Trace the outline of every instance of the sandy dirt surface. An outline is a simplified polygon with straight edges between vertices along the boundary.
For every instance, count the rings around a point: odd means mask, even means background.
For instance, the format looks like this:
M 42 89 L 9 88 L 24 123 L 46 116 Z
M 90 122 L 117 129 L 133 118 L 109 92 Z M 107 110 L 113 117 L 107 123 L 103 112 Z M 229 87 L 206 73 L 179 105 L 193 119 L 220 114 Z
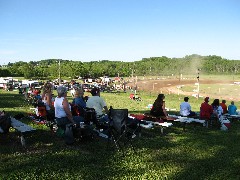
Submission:
M 181 94 L 189 96 L 194 96 L 194 94 L 198 94 L 197 92 L 189 91 L 183 91 L 178 87 L 185 86 L 192 86 L 196 84 L 194 83 L 198 83 L 197 79 L 180 79 L 182 80 L 176 79 L 158 79 L 156 80 L 149 79 L 145 80 L 138 80 L 136 84 L 134 82 L 130 83 L 128 83 L 129 86 L 134 88 L 137 85 L 138 90 L 142 90 L 147 91 L 159 93 L 170 94 Z M 225 84 L 227 85 L 231 84 L 235 83 L 234 82 L 230 80 L 213 80 L 203 79 L 198 82 L 201 84 L 209 85 L 210 86 L 214 84 L 215 86 L 217 85 L 221 86 Z M 202 93 L 200 89 L 199 96 L 204 97 L 208 96 L 214 98 L 220 98 L 220 97 L 209 90 L 209 92 Z M 238 99 L 238 97 L 233 97 L 232 93 L 228 94 L 224 93 L 224 96 L 221 96 L 221 98 L 232 100 L 230 99 L 240 100 L 240 95 Z

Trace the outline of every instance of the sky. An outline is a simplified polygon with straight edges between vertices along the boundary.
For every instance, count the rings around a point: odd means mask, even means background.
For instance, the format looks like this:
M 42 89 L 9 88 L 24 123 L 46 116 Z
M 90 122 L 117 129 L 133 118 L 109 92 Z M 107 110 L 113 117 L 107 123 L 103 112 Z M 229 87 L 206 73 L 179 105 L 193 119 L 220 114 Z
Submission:
M 166 56 L 170 58 L 181 58 L 187 55 L 196 54 L 204 56 L 215 55 L 231 60 L 240 60 L 240 0 L 0 0 L 0 65 L 7 65 L 9 62 L 14 63 L 20 61 L 28 62 L 31 61 L 38 61 L 46 59 L 60 59 L 87 62 L 92 61 L 105 60 L 109 60 L 129 62 L 141 60 L 143 58 Z

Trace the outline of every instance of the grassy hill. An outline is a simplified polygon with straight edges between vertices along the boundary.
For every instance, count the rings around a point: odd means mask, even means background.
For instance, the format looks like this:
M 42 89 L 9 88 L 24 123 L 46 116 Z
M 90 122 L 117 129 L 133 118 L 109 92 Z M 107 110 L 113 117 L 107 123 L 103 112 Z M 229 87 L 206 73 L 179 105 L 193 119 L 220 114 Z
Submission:
M 108 147 L 105 139 L 97 137 L 92 140 L 79 141 L 71 146 L 67 146 L 62 139 L 51 133 L 48 127 L 34 124 L 26 115 L 22 121 L 38 129 L 33 133 L 26 135 L 27 139 L 27 148 L 22 148 L 20 142 L 17 132 L 12 129 L 9 135 L 0 134 L 0 179 L 85 179 L 89 180 L 104 179 L 187 179 L 240 179 L 240 153 L 239 149 L 240 145 L 240 122 L 233 122 L 230 130 L 226 132 L 221 131 L 215 128 L 207 129 L 201 126 L 194 127 L 189 124 L 184 133 L 181 124 L 175 124 L 171 127 L 167 128 L 163 136 L 160 132 L 160 128 L 156 126 L 154 129 L 143 129 L 142 136 L 134 141 L 135 151 L 129 147 L 125 149 L 127 154 L 123 156 L 112 146 Z M 130 113 L 142 113 L 148 111 L 147 105 L 153 103 L 157 94 L 141 93 L 142 101 L 132 101 L 128 98 L 130 93 L 102 93 L 101 95 L 106 101 L 108 105 L 117 108 L 128 108 Z M 19 95 L 17 92 L 1 91 L 0 100 L 0 110 L 4 109 L 12 115 L 19 113 L 27 114 L 31 112 L 30 107 L 24 100 L 23 95 Z M 166 107 L 177 109 L 184 96 L 172 95 L 166 95 Z M 191 99 L 193 110 L 197 110 L 203 99 Z M 67 97 L 71 100 L 71 96 Z

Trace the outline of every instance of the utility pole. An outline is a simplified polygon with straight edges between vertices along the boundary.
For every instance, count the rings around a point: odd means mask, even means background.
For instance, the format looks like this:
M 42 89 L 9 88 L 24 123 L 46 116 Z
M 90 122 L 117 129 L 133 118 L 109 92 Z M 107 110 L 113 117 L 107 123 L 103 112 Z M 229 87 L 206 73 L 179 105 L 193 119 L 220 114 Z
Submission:
M 197 82 L 198 86 L 197 91 L 197 100 L 199 97 L 199 95 L 200 91 L 199 93 L 200 89 L 199 77 L 200 69 L 198 69 L 197 72 Z
M 60 58 L 58 63 L 59 77 L 59 86 L 61 83 L 61 60 Z
M 132 73 L 131 74 L 133 80 L 133 75 L 134 71 L 132 68 Z

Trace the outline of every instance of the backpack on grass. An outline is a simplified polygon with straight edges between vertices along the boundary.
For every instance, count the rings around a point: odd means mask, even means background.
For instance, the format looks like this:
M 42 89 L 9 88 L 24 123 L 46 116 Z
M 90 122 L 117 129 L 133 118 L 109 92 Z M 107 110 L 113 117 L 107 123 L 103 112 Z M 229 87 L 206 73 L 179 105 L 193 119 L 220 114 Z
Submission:
M 11 120 L 10 116 L 9 116 L 5 114 L 6 115 L 0 116 L 0 126 L 3 131 L 4 134 L 8 133 L 11 126 Z

